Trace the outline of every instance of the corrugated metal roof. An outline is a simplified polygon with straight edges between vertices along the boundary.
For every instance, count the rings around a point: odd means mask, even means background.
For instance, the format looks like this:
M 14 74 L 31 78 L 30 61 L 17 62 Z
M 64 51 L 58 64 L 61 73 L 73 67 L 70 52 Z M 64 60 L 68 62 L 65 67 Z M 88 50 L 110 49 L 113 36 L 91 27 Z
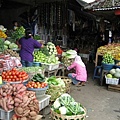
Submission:
M 120 0 L 97 0 L 94 2 L 89 4 L 84 7 L 86 9 L 100 10 L 109 10 L 116 9 L 120 8 Z

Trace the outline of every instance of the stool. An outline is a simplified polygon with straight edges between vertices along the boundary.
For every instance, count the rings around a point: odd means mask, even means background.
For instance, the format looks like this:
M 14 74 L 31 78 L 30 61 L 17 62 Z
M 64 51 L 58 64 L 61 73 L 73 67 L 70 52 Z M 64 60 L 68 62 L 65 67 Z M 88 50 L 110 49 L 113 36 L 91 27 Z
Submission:
M 101 79 L 102 75 L 102 66 L 96 66 L 94 70 L 93 80 L 96 78 Z M 99 69 L 100 69 L 100 74 L 99 75 L 97 74 Z

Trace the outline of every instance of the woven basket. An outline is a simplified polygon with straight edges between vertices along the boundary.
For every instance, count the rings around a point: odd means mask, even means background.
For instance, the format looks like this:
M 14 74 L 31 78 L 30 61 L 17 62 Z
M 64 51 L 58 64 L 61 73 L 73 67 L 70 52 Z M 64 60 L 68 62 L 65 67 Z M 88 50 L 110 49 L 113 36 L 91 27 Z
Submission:
M 86 116 L 86 109 L 84 107 L 85 113 L 81 115 L 76 115 L 68 116 L 60 114 L 59 114 L 55 112 L 51 109 L 51 118 L 54 120 L 85 120 Z
M 71 79 L 67 78 L 69 77 L 61 76 L 56 76 L 56 78 L 61 78 L 65 83 L 66 89 L 66 93 L 70 93 L 71 83 L 72 82 Z
M 64 87 L 53 85 L 49 85 L 49 88 L 46 92 L 46 94 L 51 95 L 50 101 L 53 102 L 59 97 L 61 97 L 59 96 L 66 92 L 66 87 Z

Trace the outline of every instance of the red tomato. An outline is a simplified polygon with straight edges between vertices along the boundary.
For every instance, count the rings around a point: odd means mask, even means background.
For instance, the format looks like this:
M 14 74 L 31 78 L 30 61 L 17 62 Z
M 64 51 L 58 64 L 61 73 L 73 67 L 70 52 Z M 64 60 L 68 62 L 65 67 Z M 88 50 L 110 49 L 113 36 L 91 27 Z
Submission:
M 6 72 L 2 72 L 3 75 L 7 73 Z
M 13 77 L 14 76 L 10 76 L 11 80 Z
M 18 76 L 14 75 L 13 78 L 16 79 L 17 77 Z
M 19 81 L 19 78 L 17 78 L 14 80 Z
M 8 75 L 11 75 L 12 73 L 13 72 L 9 72 Z

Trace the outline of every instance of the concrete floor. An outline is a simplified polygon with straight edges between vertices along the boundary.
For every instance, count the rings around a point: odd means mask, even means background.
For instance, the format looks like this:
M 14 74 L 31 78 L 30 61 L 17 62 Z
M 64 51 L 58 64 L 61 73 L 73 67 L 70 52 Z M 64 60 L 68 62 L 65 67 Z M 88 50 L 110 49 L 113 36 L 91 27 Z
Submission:
M 90 64 L 90 62 L 88 66 L 87 64 L 88 76 L 88 81 L 86 85 L 87 86 L 77 87 L 71 84 L 71 91 L 70 95 L 77 101 L 79 102 L 86 107 L 87 111 L 87 115 L 86 120 L 120 120 L 120 93 L 108 91 L 106 85 L 101 86 L 99 85 L 99 81 L 95 80 L 93 82 L 92 77 L 94 68 L 93 64 Z M 50 116 L 49 111 L 49 107 L 48 107 L 42 111 L 41 114 L 43 113 L 43 114 L 45 118 L 42 119 L 47 120 L 51 119 Z

